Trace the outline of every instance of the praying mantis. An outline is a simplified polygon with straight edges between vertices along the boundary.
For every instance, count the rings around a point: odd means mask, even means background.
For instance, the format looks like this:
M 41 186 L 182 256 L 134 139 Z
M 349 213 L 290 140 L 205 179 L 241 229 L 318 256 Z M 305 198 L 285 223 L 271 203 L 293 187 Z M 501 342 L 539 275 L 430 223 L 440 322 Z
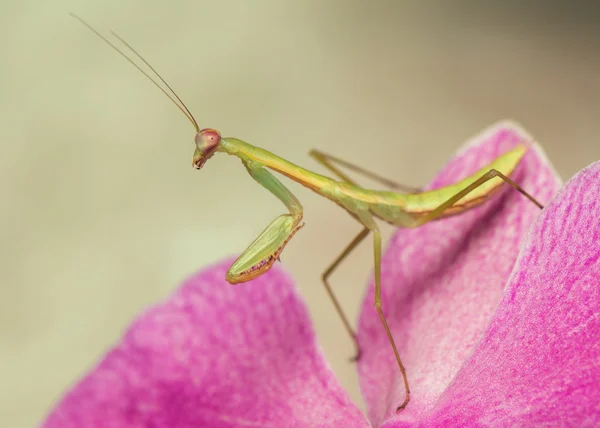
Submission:
M 405 398 L 396 408 L 397 413 L 406 407 L 410 399 L 410 389 L 406 371 L 382 309 L 381 288 L 381 263 L 382 239 L 376 218 L 401 228 L 417 228 L 429 222 L 460 214 L 484 203 L 506 183 L 519 192 L 542 210 L 542 205 L 509 177 L 519 164 L 529 147 L 525 141 L 501 155 L 475 173 L 452 185 L 429 191 L 423 191 L 399 184 L 356 165 L 317 150 L 310 150 L 309 155 L 333 174 L 335 179 L 309 171 L 270 152 L 236 138 L 222 137 L 219 131 L 209 128 L 200 129 L 193 115 L 177 94 L 152 66 L 132 47 L 116 33 L 111 33 L 154 73 L 165 87 L 162 86 L 127 55 L 104 36 L 78 16 L 71 14 L 121 55 L 141 72 L 173 102 L 192 124 L 195 130 L 195 146 L 192 163 L 194 168 L 200 170 L 215 153 L 225 153 L 239 158 L 251 177 L 283 203 L 288 212 L 275 218 L 230 267 L 226 274 L 226 280 L 232 284 L 243 283 L 254 279 L 270 270 L 291 238 L 303 225 L 303 207 L 300 202 L 269 169 L 298 183 L 337 204 L 361 225 L 362 229 L 323 273 L 322 280 L 326 291 L 355 346 L 356 353 L 352 360 L 360 359 L 360 347 L 355 333 L 336 297 L 329 282 L 329 277 L 350 253 L 371 233 L 373 241 L 374 269 L 375 284 L 374 295 L 374 305 L 390 343 L 396 361 L 404 382 Z M 389 191 L 371 190 L 361 187 L 337 167 L 341 166 L 371 178 L 393 189 Z

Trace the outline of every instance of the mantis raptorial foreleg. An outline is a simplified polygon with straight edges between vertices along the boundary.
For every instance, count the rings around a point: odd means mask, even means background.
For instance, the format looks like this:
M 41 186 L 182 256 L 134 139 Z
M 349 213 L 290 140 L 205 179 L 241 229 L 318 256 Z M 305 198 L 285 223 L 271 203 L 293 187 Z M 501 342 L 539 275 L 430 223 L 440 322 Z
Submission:
M 290 214 L 283 214 L 274 219 L 267 227 L 243 253 L 238 258 L 232 265 L 226 275 L 226 279 L 232 284 L 247 281 L 255 278 L 268 270 L 279 257 L 280 253 L 291 238 L 303 225 L 301 223 L 303 212 L 302 206 L 295 196 L 275 177 L 262 166 L 252 161 L 243 161 L 244 165 L 251 176 L 260 184 L 283 202 Z
M 312 149 L 308 154 L 315 159 L 315 160 L 341 179 L 352 184 L 357 184 L 332 163 L 336 163 L 345 167 L 353 171 L 363 175 L 381 183 L 395 190 L 398 190 L 410 193 L 416 193 L 420 191 L 420 189 L 414 187 L 401 184 L 384 177 L 351 163 L 336 157 L 330 155 L 315 149 Z
M 303 207 L 299 201 L 292 192 L 283 185 L 277 178 L 261 165 L 252 161 L 244 161 L 243 163 L 250 175 L 262 186 L 283 202 L 283 203 L 289 211 L 292 216 L 297 217 L 301 219 L 303 212 Z

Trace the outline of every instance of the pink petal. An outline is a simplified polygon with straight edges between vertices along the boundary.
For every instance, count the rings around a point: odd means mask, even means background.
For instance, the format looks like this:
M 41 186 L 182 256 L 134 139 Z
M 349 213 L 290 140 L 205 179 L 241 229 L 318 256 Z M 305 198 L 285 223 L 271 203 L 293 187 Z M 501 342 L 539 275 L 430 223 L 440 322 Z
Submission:
M 412 395 L 408 407 L 397 416 L 395 410 L 404 399 L 404 388 L 399 370 L 381 323 L 373 306 L 373 282 L 364 300 L 359 326 L 359 341 L 364 352 L 358 366 L 361 386 L 373 425 L 379 426 L 384 420 L 413 421 L 425 416 L 432 408 L 476 346 L 497 308 L 507 279 L 514 265 L 523 238 L 540 212 L 537 206 L 506 185 L 502 193 L 478 208 L 454 217 L 430 223 L 420 228 L 399 230 L 392 239 L 383 259 L 382 274 L 382 292 L 383 308 L 408 374 Z M 501 123 L 473 139 L 441 172 L 430 187 L 437 188 L 454 182 L 476 171 L 523 140 L 532 140 L 521 129 L 509 123 Z M 527 153 L 512 178 L 545 204 L 559 187 L 559 181 L 542 155 L 534 148 Z
M 474 353 L 442 396 L 428 422 L 428 426 L 476 424 L 490 426 L 600 426 L 600 161 L 576 175 L 552 201 L 539 218 L 529 234 L 493 319 Z
M 276 268 L 253 282 L 232 286 L 224 281 L 224 275 L 232 260 L 208 269 L 185 282 L 169 299 L 144 313 L 132 324 L 121 343 L 108 353 L 98 366 L 67 394 L 52 412 L 43 425 L 47 428 L 117 427 L 122 428 L 145 427 L 307 427 L 328 426 L 365 427 L 368 423 L 336 381 L 317 346 L 305 306 L 296 294 L 291 279 Z

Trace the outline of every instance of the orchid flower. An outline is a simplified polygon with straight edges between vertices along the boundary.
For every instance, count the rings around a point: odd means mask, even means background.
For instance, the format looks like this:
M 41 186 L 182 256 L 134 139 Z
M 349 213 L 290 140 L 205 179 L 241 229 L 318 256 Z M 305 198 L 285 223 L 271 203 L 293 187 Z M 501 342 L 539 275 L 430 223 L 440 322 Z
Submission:
M 600 162 L 583 169 L 563 187 L 539 148 L 534 145 L 515 172 L 514 179 L 547 206 L 542 211 L 508 186 L 492 200 L 471 211 L 412 230 L 398 230 L 389 243 L 383 259 L 382 280 L 384 310 L 408 373 L 413 395 L 406 409 L 396 414 L 395 407 L 403 401 L 404 387 L 389 343 L 373 306 L 373 283 L 367 289 L 358 324 L 358 338 L 363 353 L 357 365 L 367 416 L 361 413 L 337 381 L 318 346 L 308 313 L 289 275 L 277 267 L 253 281 L 233 286 L 225 282 L 225 273 L 232 260 L 218 263 L 189 278 L 167 300 L 141 313 L 115 347 L 57 403 L 43 424 L 44 428 L 133 427 L 303 427 L 514 426 L 595 426 L 600 424 Z M 504 121 L 485 131 L 462 148 L 428 187 L 435 188 L 457 181 L 530 136 L 516 125 Z

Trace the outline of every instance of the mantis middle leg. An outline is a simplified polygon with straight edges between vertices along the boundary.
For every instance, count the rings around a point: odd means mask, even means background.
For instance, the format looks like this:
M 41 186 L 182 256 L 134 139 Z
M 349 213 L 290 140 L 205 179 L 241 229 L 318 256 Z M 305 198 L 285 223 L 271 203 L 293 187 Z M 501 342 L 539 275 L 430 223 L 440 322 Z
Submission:
M 375 284 L 374 297 L 374 304 L 393 350 L 396 360 L 402 375 L 405 388 L 405 399 L 396 409 L 397 412 L 406 407 L 410 399 L 410 390 L 408 381 L 406 371 L 401 359 L 395 342 L 382 309 L 381 290 L 381 250 L 382 246 L 381 239 L 381 233 L 371 214 L 367 210 L 357 213 L 360 220 L 364 224 L 367 229 L 373 233 L 374 261 Z
M 351 252 L 369 233 L 369 230 L 366 226 L 352 241 L 325 271 L 322 275 L 322 280 L 326 290 L 335 308 L 355 346 L 355 354 L 351 357 L 350 361 L 357 361 L 360 357 L 360 346 L 358 342 L 356 334 L 354 331 L 332 289 L 328 281 L 329 277 L 338 266 Z
M 342 252 L 322 274 L 322 280 L 328 295 L 333 304 L 349 335 L 355 346 L 355 355 L 349 360 L 356 361 L 360 358 L 360 346 L 358 342 L 356 334 L 353 329 L 339 302 L 334 293 L 329 281 L 330 276 L 341 263 L 364 239 L 369 234 L 369 230 L 366 226 L 344 249 Z M 385 185 L 394 189 L 403 189 L 407 191 L 414 192 L 418 191 L 417 189 L 400 184 L 350 163 L 329 155 L 317 150 L 313 149 L 308 154 L 342 180 L 352 184 L 358 184 L 332 164 L 334 162 L 344 166 L 354 171 L 380 182 Z

